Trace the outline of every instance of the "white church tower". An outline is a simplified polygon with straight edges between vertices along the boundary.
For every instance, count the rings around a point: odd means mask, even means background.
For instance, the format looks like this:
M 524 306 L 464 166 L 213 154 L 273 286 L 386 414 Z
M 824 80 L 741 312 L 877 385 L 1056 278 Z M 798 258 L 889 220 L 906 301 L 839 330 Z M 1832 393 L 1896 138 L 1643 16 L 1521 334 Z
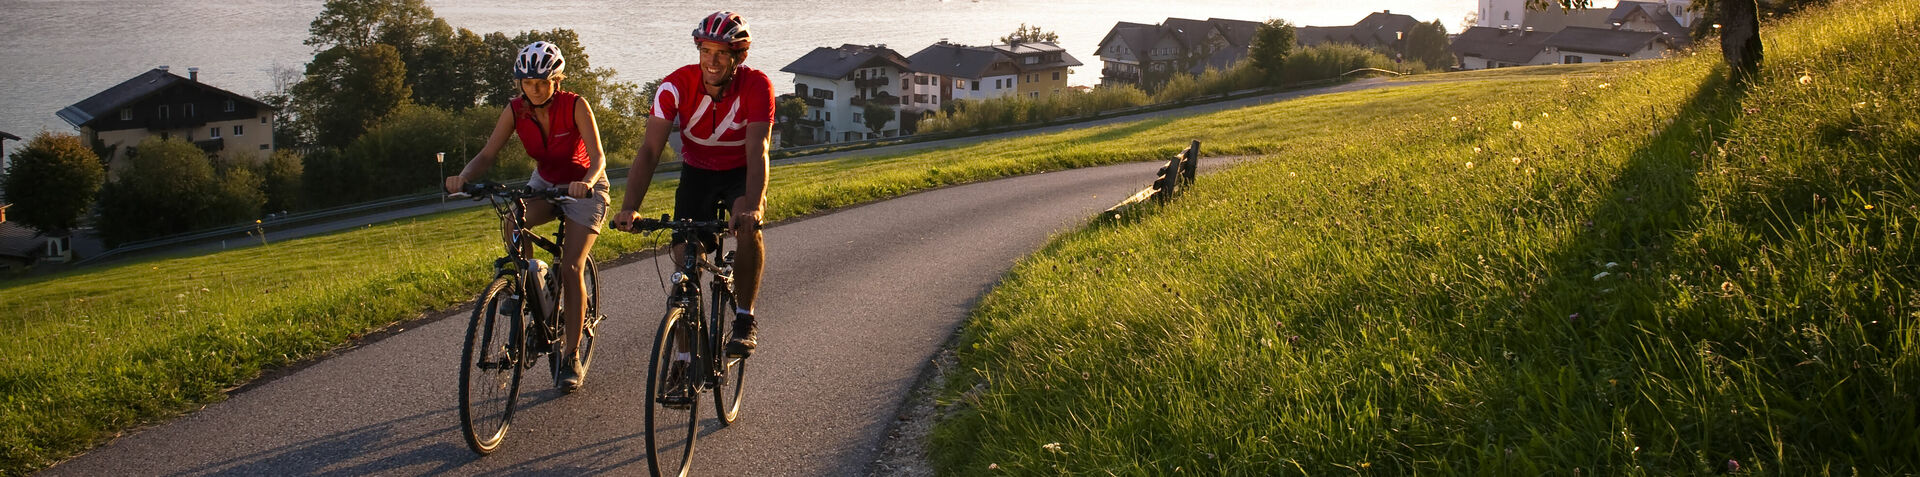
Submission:
M 1499 28 L 1503 27 L 1512 28 L 1517 28 L 1522 24 L 1527 13 L 1526 0 L 1479 0 L 1479 9 L 1477 26 Z

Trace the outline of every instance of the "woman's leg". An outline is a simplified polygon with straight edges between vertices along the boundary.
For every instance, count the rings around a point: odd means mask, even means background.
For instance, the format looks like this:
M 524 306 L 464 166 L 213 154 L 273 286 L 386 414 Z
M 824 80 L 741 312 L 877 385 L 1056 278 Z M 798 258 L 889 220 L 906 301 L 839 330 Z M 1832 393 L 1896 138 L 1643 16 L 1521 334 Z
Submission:
M 562 221 L 566 231 L 566 241 L 563 245 L 564 255 L 560 264 L 560 271 L 563 282 L 563 308 L 567 311 L 562 319 L 566 328 L 564 349 L 568 352 L 562 356 L 569 356 L 576 352 L 581 337 L 587 302 L 585 294 L 584 272 L 588 257 L 598 234 L 588 226 L 568 218 Z

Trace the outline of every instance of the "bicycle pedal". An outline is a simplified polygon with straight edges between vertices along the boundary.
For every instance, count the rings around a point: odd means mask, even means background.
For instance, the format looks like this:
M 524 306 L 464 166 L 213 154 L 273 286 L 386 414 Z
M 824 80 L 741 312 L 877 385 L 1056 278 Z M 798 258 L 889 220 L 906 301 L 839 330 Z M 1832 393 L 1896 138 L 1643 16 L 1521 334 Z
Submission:
M 695 399 L 691 396 L 661 396 L 655 401 L 662 406 L 669 409 L 680 410 L 690 409 Z

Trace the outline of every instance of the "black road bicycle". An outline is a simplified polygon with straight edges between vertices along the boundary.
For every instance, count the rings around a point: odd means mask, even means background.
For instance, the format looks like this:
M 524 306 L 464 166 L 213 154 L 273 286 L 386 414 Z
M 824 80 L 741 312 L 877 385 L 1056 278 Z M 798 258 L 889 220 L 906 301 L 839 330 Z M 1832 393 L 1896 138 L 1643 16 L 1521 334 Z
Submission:
M 558 188 L 540 190 L 481 182 L 466 185 L 458 196 L 490 201 L 501 221 L 506 255 L 494 261 L 494 278 L 479 294 L 466 334 L 461 357 L 459 407 L 464 438 L 472 450 L 485 456 L 498 448 L 511 424 L 523 371 L 532 367 L 542 355 L 548 355 L 549 367 L 558 388 L 564 335 L 561 274 L 546 262 L 522 252 L 529 245 L 545 251 L 557 262 L 562 260 L 566 233 L 564 223 L 551 242 L 533 231 L 527 224 L 524 209 L 527 200 L 545 200 L 554 204 L 557 217 L 561 205 L 574 201 Z M 583 372 L 592 361 L 597 326 L 603 318 L 597 307 L 597 265 L 589 256 L 583 274 L 586 308 L 578 354 Z
M 709 261 L 699 239 L 703 235 L 724 233 L 728 227 L 727 221 L 673 221 L 664 216 L 660 219 L 640 219 L 633 224 L 635 234 L 667 229 L 689 249 L 677 270 L 668 279 L 668 308 L 661 320 L 650 360 L 647 385 L 646 442 L 652 474 L 685 476 L 690 472 L 694 445 L 698 435 L 699 395 L 712 391 L 719 421 L 728 426 L 738 418 L 746 366 L 744 358 L 725 356 L 724 347 L 735 306 L 733 274 L 733 253 L 714 250 Z M 700 285 L 702 274 L 710 275 L 709 294 L 703 295 Z

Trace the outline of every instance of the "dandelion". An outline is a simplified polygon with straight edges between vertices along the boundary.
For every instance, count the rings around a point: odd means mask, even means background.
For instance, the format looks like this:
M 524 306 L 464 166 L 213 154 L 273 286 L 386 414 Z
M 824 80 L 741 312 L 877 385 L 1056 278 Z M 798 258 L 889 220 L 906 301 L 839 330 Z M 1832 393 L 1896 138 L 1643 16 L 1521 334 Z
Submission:
M 1874 206 L 1870 204 L 1868 204 L 1864 206 L 1864 210 L 1873 210 Z
M 1363 469 L 1369 469 L 1372 465 L 1368 462 L 1362 462 L 1359 467 Z
M 1521 163 L 1522 159 L 1521 158 L 1516 156 L 1517 157 L 1510 158 L 1512 163 L 1517 165 Z
M 1473 152 L 1477 154 L 1478 153 L 1482 152 L 1482 148 L 1477 146 L 1473 148 Z
M 1522 128 L 1523 124 L 1521 121 L 1516 120 L 1511 122 L 1511 128 L 1518 130 Z
M 1458 117 L 1457 116 L 1453 116 L 1451 117 L 1450 118 L 1450 122 L 1456 122 L 1458 121 Z
M 1465 163 L 1465 168 L 1467 169 L 1471 169 L 1474 167 L 1474 163 L 1470 161 Z
M 1809 85 L 1813 82 L 1813 78 L 1808 74 L 1803 74 L 1798 80 L 1799 84 L 1804 85 Z

